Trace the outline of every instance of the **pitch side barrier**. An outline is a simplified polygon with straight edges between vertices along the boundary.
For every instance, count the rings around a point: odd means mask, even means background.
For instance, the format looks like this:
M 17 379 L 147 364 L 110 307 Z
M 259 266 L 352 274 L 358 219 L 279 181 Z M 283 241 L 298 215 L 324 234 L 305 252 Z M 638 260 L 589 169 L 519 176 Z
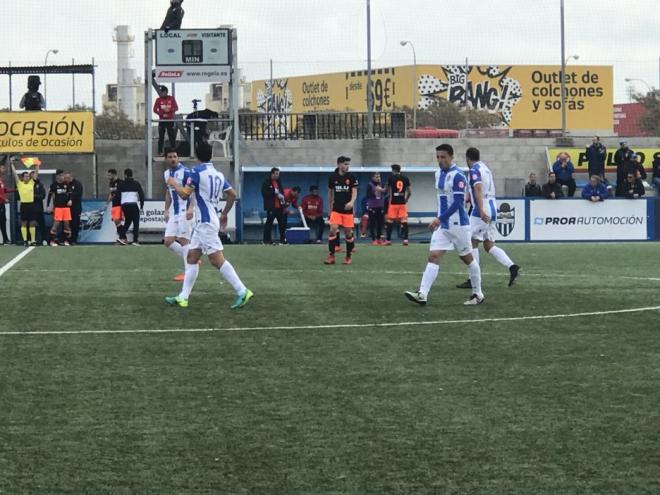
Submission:
M 498 198 L 498 212 L 495 220 L 496 242 L 578 242 L 637 241 L 660 240 L 660 196 L 633 200 L 623 199 L 608 199 L 603 202 L 593 203 L 581 198 L 567 198 L 556 200 L 525 198 Z M 411 227 L 417 223 L 421 228 L 434 217 L 435 212 L 410 212 Z M 414 228 L 413 232 L 415 240 L 429 240 L 431 235 L 420 228 Z

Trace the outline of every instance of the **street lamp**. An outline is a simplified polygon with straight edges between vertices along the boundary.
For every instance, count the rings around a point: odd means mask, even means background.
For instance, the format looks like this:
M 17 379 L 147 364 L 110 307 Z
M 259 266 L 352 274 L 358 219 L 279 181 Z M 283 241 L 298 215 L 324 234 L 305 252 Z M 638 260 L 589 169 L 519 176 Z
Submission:
M 634 81 L 643 83 L 647 88 L 649 93 L 654 93 L 654 91 L 653 89 L 645 80 L 637 78 L 625 78 L 625 82 L 634 82 Z
M 413 53 L 414 73 L 413 82 L 413 129 L 416 129 L 417 125 L 417 92 L 418 94 L 417 85 L 417 68 L 416 53 L 415 48 L 412 42 L 403 40 L 405 41 L 400 41 L 400 45 L 403 46 L 409 45 L 412 49 Z
M 573 54 L 562 60 L 561 77 L 561 108 L 562 130 L 562 137 L 565 136 L 566 132 L 566 77 L 565 76 L 566 66 L 571 59 L 579 60 L 579 55 Z M 564 55 L 563 28 L 563 21 L 562 24 L 562 56 Z M 562 17 L 563 19 L 563 12 Z
M 47 102 L 47 75 L 48 74 L 44 73 L 44 108 L 46 108 Z M 46 66 L 48 61 L 48 57 L 50 53 L 56 54 L 60 53 L 58 49 L 49 49 L 46 54 L 45 57 L 44 66 Z

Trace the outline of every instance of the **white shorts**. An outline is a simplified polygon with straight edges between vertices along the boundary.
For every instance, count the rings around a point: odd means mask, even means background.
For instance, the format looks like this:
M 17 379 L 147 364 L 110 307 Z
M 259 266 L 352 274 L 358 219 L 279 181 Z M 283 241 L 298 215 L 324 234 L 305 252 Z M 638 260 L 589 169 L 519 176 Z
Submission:
M 210 224 L 206 223 L 199 223 L 193 228 L 190 245 L 190 250 L 200 249 L 204 255 L 210 255 L 219 251 L 223 251 L 223 245 L 219 237 L 219 230 Z
M 471 238 L 482 242 L 485 241 L 495 241 L 494 223 L 495 219 L 492 219 L 490 223 L 486 223 L 480 218 L 475 217 L 471 216 L 470 220 Z
M 471 235 L 469 226 L 461 226 L 450 229 L 445 229 L 439 228 L 433 233 L 430 244 L 430 251 L 447 251 L 456 249 L 460 257 L 472 253 Z
M 191 239 L 191 222 L 185 218 L 185 213 L 180 214 L 171 216 L 170 217 L 166 225 L 164 237 L 173 237 L 187 239 Z

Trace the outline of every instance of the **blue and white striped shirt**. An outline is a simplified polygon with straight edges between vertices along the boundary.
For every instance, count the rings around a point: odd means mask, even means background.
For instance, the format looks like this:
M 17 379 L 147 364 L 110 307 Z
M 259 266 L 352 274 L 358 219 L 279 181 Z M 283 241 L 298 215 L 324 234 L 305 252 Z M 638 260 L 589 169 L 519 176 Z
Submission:
M 441 222 L 440 228 L 449 229 L 469 225 L 469 218 L 465 208 L 465 193 L 467 185 L 467 180 L 465 176 L 454 163 L 450 168 L 445 170 L 441 169 L 436 172 L 436 187 L 438 191 L 438 217 Z

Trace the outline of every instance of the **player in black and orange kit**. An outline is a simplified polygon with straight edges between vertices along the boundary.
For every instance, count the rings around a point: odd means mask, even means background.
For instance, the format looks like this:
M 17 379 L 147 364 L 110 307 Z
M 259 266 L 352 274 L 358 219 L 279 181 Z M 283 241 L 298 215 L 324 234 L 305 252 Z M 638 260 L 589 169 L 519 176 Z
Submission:
M 124 219 L 121 204 L 121 196 L 118 190 L 122 180 L 118 178 L 116 169 L 109 169 L 107 175 L 109 182 L 109 197 L 108 199 L 111 203 L 112 208 L 111 211 L 111 217 L 116 227 L 118 238 L 116 242 L 121 244 L 125 244 L 122 240 L 122 228 Z
M 341 155 L 337 160 L 337 170 L 329 177 L 329 190 L 328 199 L 331 206 L 331 212 L 329 220 L 330 227 L 329 238 L 329 254 L 324 263 L 330 265 L 335 263 L 335 252 L 338 245 L 337 235 L 340 228 L 344 230 L 346 241 L 346 256 L 343 263 L 349 265 L 353 262 L 351 256 L 355 247 L 354 230 L 354 208 L 357 197 L 358 183 L 358 177 L 349 172 L 350 158 Z
M 64 173 L 56 174 L 56 180 L 50 187 L 49 198 L 48 203 L 52 198 L 53 202 L 53 224 L 50 232 L 51 238 L 50 245 L 54 247 L 58 245 L 57 241 L 59 226 L 63 222 L 64 239 L 63 244 L 69 247 L 71 234 L 70 222 L 72 221 L 71 206 L 72 206 L 71 187 L 69 183 L 64 180 Z
M 408 245 L 408 218 L 407 203 L 412 193 L 409 179 L 401 173 L 401 166 L 397 164 L 391 165 L 392 174 L 388 179 L 388 183 L 389 205 L 386 216 L 386 240 L 384 245 L 388 246 L 391 245 L 391 239 L 393 227 L 395 222 L 399 222 L 401 227 L 404 247 Z

